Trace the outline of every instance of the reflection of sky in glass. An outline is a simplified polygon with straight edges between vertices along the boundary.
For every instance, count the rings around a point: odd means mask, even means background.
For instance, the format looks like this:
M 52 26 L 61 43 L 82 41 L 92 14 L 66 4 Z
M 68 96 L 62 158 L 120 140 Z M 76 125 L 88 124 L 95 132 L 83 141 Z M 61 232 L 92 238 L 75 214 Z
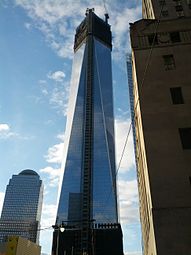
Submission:
M 115 167 L 114 133 L 113 112 L 112 78 L 111 75 L 111 50 L 98 41 L 94 39 L 94 43 L 93 64 L 94 68 L 93 83 L 93 143 L 93 159 L 92 202 L 92 217 L 98 222 L 117 222 L 117 213 Z M 82 161 L 83 143 L 84 139 L 83 134 L 83 126 L 85 110 L 84 105 L 86 82 L 87 60 L 87 54 L 84 45 L 75 53 L 72 76 L 70 100 L 67 130 L 67 154 L 59 206 L 57 223 L 68 220 L 81 220 L 81 206 L 82 174 L 83 170 L 82 167 L 83 163 Z
M 81 174 L 82 156 L 83 134 L 84 105 L 84 87 L 86 75 L 86 57 L 82 56 L 84 55 L 85 45 L 84 45 L 75 53 L 73 68 L 71 86 L 70 99 L 67 122 L 68 120 L 67 131 L 67 156 L 65 166 L 64 176 L 62 186 L 59 205 L 58 210 L 58 220 L 68 220 L 68 212 L 69 208 L 74 208 L 79 211 L 80 211 L 78 199 L 69 199 L 69 193 L 75 193 L 77 198 L 79 198 L 79 196 L 81 185 Z M 69 201 L 75 203 L 76 203 L 76 208 L 69 205 Z
M 117 220 L 116 195 L 115 192 L 115 163 L 114 142 L 113 135 L 114 137 L 113 120 L 113 106 L 111 72 L 111 56 L 110 49 L 106 47 L 99 42 L 95 40 L 95 49 L 94 82 L 95 80 L 94 87 L 94 152 L 93 159 L 94 157 L 93 172 L 93 216 L 97 221 L 108 222 L 116 222 Z

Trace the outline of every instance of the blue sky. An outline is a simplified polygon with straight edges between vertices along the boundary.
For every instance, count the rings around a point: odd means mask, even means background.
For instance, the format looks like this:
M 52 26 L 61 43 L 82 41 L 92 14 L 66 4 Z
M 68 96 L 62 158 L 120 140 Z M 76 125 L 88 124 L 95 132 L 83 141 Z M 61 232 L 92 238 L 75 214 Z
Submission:
M 104 6 L 103 1 L 67 0 L 2 0 L 0 14 L 0 87 L 1 91 L 0 102 L 0 162 L 1 168 L 0 191 L 0 206 L 1 208 L 6 187 L 12 174 L 16 174 L 24 169 L 29 168 L 38 172 L 45 185 L 43 211 L 41 224 L 43 229 L 50 226 L 55 222 L 56 205 L 59 179 L 61 174 L 60 170 L 63 152 L 64 137 L 72 62 L 73 56 L 73 42 L 75 29 L 83 19 L 87 7 L 94 7 L 96 14 L 104 18 Z M 110 18 L 108 22 L 112 25 L 113 39 L 113 80 L 116 123 L 116 132 L 117 160 L 119 160 L 128 130 L 130 119 L 126 65 L 126 53 L 130 51 L 128 25 L 129 23 L 141 18 L 141 1 L 113 0 L 105 1 Z M 141 255 L 141 239 L 138 208 L 138 200 L 132 136 L 130 136 L 118 176 L 118 181 L 121 219 L 124 235 L 124 250 L 127 255 Z M 52 229 L 41 231 L 40 241 L 43 253 L 50 254 L 52 233 Z

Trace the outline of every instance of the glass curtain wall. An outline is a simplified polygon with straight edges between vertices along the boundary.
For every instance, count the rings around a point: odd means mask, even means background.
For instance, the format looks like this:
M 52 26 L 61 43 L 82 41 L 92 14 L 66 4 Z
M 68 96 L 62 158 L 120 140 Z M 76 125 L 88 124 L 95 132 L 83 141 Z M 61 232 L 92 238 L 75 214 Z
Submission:
M 91 42 L 93 48 L 90 62 L 88 52 L 88 38 L 84 39 L 81 44 L 75 52 L 72 73 L 70 97 L 66 130 L 65 153 L 63 167 L 64 171 L 62 183 L 60 189 L 60 196 L 58 208 L 56 224 L 60 224 L 63 222 L 82 222 L 83 194 L 83 170 L 85 158 L 84 153 L 85 134 L 86 102 L 86 96 L 88 69 L 91 63 L 92 69 L 92 92 L 91 96 L 93 125 L 92 126 L 92 145 L 91 149 L 92 161 L 91 178 L 90 182 L 91 188 L 91 219 L 94 219 L 96 223 L 118 223 L 117 206 L 116 181 L 115 152 L 114 133 L 113 99 L 112 84 L 111 57 L 111 45 L 107 42 L 108 38 L 104 39 L 104 28 L 109 34 L 110 28 L 108 24 L 94 14 L 93 25 L 95 30 L 93 33 L 98 34 L 98 37 L 94 36 Z M 80 24 L 80 28 L 84 33 L 84 27 L 88 26 L 86 20 Z M 99 36 L 103 38 L 103 41 L 98 38 Z

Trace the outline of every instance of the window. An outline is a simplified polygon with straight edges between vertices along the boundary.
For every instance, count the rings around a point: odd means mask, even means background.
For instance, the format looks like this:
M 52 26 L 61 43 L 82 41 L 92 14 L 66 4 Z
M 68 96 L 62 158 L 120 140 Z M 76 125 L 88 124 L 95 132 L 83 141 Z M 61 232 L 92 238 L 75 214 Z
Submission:
M 177 12 L 179 12 L 183 11 L 183 9 L 182 5 L 176 5 L 175 8 Z
M 177 5 L 181 5 L 182 4 L 181 0 L 174 0 L 175 4 Z
M 164 55 L 163 58 L 164 60 L 165 70 L 170 70 L 175 69 L 175 63 L 173 55 Z
M 178 32 L 171 32 L 170 34 L 170 38 L 172 43 L 180 42 L 181 41 L 180 37 L 180 33 Z
M 166 5 L 166 1 L 164 0 L 159 0 L 159 5 L 161 6 Z
M 168 15 L 168 10 L 163 10 L 162 12 L 162 16 L 165 17 L 169 16 Z
M 183 149 L 186 150 L 191 149 L 191 128 L 179 128 L 179 132 L 182 145 Z
M 179 11 L 178 13 L 177 11 L 177 16 L 179 17 L 183 17 L 184 16 L 184 12 L 183 11 Z
M 181 87 L 172 87 L 174 88 L 170 88 L 170 91 L 173 105 L 174 104 L 184 104 L 184 100 L 183 99 Z
M 148 36 L 149 45 L 157 45 L 158 43 L 158 39 L 157 34 L 152 34 Z
M 191 0 L 187 0 L 188 7 L 191 9 Z
M 181 17 L 184 16 L 184 13 L 182 5 L 180 4 L 181 5 L 176 5 L 175 8 L 177 15 L 177 16 Z

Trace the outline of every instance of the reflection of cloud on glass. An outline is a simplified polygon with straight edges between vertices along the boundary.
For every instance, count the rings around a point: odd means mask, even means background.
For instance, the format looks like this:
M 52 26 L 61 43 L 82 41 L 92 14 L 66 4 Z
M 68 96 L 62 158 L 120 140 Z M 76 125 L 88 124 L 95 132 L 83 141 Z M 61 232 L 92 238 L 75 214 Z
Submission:
M 69 97 L 70 99 L 68 104 L 67 115 L 67 119 L 65 136 L 64 151 L 62 163 L 62 169 L 66 168 L 64 167 L 66 162 L 66 154 L 68 147 L 69 141 L 73 118 L 72 117 L 74 113 L 76 100 L 78 88 L 79 79 L 81 70 L 80 66 L 82 65 L 84 51 L 85 49 L 85 43 L 76 53 L 74 56 L 73 66 L 72 71 L 72 75 L 71 80 Z M 60 183 L 60 188 L 61 186 L 62 180 Z
M 101 213 L 97 213 L 94 215 L 96 219 L 96 223 L 103 222 L 105 222 L 106 224 L 107 220 L 106 217 Z

